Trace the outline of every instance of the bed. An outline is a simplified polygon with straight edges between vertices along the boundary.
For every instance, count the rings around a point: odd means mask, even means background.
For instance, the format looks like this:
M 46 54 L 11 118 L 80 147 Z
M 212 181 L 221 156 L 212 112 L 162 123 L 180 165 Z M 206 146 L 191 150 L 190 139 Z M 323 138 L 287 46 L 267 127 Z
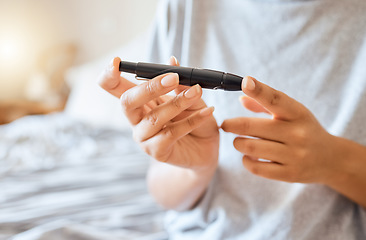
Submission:
M 96 83 L 96 77 L 107 62 L 110 56 L 71 70 L 67 78 L 73 88 L 65 111 L 53 114 L 24 117 L 9 124 L 0 126 L 0 190 L 0 239 L 28 240 L 33 239 L 139 239 L 143 240 L 158 239 L 168 239 L 163 229 L 163 221 L 164 211 L 156 205 L 148 193 L 145 181 L 145 174 L 149 160 L 147 155 L 133 142 L 128 124 L 119 111 L 119 101 L 100 90 Z M 129 60 L 138 60 L 139 56 L 135 55 Z

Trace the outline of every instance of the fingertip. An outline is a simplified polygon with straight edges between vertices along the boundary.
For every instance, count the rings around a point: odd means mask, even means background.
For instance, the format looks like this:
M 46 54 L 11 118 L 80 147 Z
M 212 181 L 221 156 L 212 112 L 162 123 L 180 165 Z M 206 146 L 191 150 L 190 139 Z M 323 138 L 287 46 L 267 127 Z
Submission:
M 201 116 L 207 116 L 211 115 L 214 111 L 215 108 L 212 106 L 210 107 L 208 107 L 201 110 L 200 113 Z
M 225 119 L 221 124 L 220 128 L 224 131 L 227 132 L 235 133 L 236 128 L 237 130 L 238 124 L 236 119 Z
M 239 100 L 242 105 L 244 105 L 245 101 L 245 96 L 239 96 L 238 100 Z
M 242 162 L 244 166 L 245 167 L 249 170 L 248 168 L 254 163 L 257 163 L 259 159 L 258 158 L 247 155 L 244 155 L 242 159 Z M 258 173 L 255 173 L 258 171 L 250 171 L 254 174 L 258 175 Z
M 221 129 L 224 131 L 226 131 L 226 120 L 225 120 L 221 123 L 220 128 Z
M 119 67 L 121 60 L 119 57 L 114 57 L 111 63 L 112 63 L 111 66 L 111 70 L 113 71 L 117 69 L 119 72 Z
M 246 95 L 242 96 L 240 96 L 239 99 L 240 102 L 243 107 L 248 108 L 248 104 L 249 106 L 251 102 L 256 101 L 254 100 L 250 97 Z
M 103 76 L 118 75 L 120 75 L 119 66 L 119 65 L 121 61 L 122 60 L 118 57 L 114 57 L 110 62 L 108 66 L 103 73 Z
M 236 150 L 240 151 L 239 142 L 244 138 L 240 137 L 235 137 L 233 141 L 233 145 Z
M 183 94 L 185 97 L 191 99 L 199 96 L 200 97 L 202 93 L 202 92 L 198 84 L 197 84 L 193 86 L 184 91 Z
M 108 66 L 101 74 L 99 78 L 98 83 L 103 89 L 107 90 L 107 91 L 116 87 L 117 84 L 118 86 L 119 81 L 118 76 L 119 78 L 119 64 L 121 60 L 119 57 L 114 57 L 110 62 Z
M 243 95 L 239 97 L 239 100 L 243 107 L 248 108 L 250 108 L 251 102 L 252 104 L 254 100 L 255 101 L 254 99 L 246 95 Z
M 160 80 L 162 86 L 165 87 L 169 88 L 179 84 L 179 75 L 176 73 L 170 73 L 166 75 Z
M 171 56 L 169 60 L 169 64 L 175 66 L 179 66 L 179 63 L 175 56 Z
M 203 92 L 202 89 L 202 87 L 198 84 L 194 85 L 195 88 L 196 86 L 197 91 L 201 97 Z
M 245 76 L 243 79 L 242 84 L 242 88 L 243 92 L 252 91 L 255 89 L 256 85 L 255 78 L 249 76 Z

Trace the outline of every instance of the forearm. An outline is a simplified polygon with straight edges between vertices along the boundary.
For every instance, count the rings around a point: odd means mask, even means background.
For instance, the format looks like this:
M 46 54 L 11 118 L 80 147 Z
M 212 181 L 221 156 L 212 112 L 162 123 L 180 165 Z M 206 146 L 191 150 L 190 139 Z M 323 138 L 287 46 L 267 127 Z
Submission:
M 334 168 L 333 173 L 326 181 L 325 179 L 325 184 L 340 193 L 357 203 L 366 209 L 366 147 L 359 144 L 343 138 L 336 137 L 334 147 L 335 157 L 334 161 L 337 162 L 337 167 Z
M 217 166 L 213 166 L 205 169 L 197 170 L 187 169 L 156 161 L 157 160 L 152 160 L 147 175 L 147 181 L 150 193 L 153 196 L 157 203 L 167 209 L 173 209 L 178 211 L 182 211 L 190 209 L 197 203 L 204 193 L 213 176 Z

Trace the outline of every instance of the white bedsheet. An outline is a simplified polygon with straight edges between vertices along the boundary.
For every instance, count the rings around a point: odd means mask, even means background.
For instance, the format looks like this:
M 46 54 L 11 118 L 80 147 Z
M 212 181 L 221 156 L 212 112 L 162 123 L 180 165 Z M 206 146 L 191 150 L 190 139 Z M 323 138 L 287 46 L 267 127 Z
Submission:
M 131 132 L 103 129 L 97 129 L 75 121 L 61 114 L 27 117 L 0 127 L 0 239 L 58 239 L 147 239 L 167 239 L 166 234 L 162 228 L 163 211 L 156 206 L 147 192 L 144 175 L 148 164 L 148 158 L 131 139 Z

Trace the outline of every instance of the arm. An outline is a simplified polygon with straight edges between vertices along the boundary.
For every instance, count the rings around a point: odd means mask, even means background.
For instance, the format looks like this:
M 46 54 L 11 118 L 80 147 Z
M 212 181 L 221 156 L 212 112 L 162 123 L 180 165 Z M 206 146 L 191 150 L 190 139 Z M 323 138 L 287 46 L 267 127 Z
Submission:
M 324 180 L 324 184 L 325 184 L 357 203 L 366 209 L 366 191 L 365 193 L 366 185 L 366 147 L 352 141 L 342 138 L 333 136 L 334 140 L 334 144 L 335 156 L 334 160 L 340 168 L 339 175 L 337 172 L 327 179 Z
M 245 136 L 251 136 L 256 138 L 237 137 L 234 141 L 235 148 L 244 154 L 243 163 L 246 168 L 253 173 L 266 178 L 290 182 L 315 183 L 325 184 L 362 206 L 366 208 L 366 147 L 346 139 L 331 135 L 323 128 L 306 107 L 284 94 L 250 77 L 245 77 L 242 86 L 243 92 L 250 98 L 243 98 L 243 105 L 255 112 L 266 112 L 272 115 L 272 119 L 238 118 L 225 120 L 222 125 L 223 130 Z M 257 161 L 259 159 L 271 160 L 269 162 Z
M 152 195 L 160 205 L 168 209 L 174 209 L 180 211 L 186 210 L 192 208 L 199 200 L 205 191 L 215 172 L 216 166 L 214 165 L 207 169 L 197 170 L 188 169 L 166 164 L 152 159 L 150 167 L 147 175 L 147 179 L 149 190 Z
M 118 68 L 120 59 L 116 57 L 110 67 L 106 69 L 101 79 L 100 85 L 106 90 L 115 96 L 120 98 L 123 111 L 130 122 L 132 127 L 134 139 L 146 153 L 153 158 L 149 169 L 147 178 L 149 189 L 152 195 L 163 207 L 179 210 L 184 210 L 192 207 L 198 200 L 204 192 L 216 169 L 218 160 L 218 151 L 219 137 L 217 124 L 212 115 L 213 108 L 207 108 L 201 98 L 202 90 L 198 85 L 191 87 L 183 87 L 178 85 L 179 83 L 177 74 L 164 74 L 142 84 L 136 85 L 121 77 Z M 173 90 L 176 90 L 176 97 L 165 95 Z M 171 62 L 176 64 L 175 58 L 171 58 Z

